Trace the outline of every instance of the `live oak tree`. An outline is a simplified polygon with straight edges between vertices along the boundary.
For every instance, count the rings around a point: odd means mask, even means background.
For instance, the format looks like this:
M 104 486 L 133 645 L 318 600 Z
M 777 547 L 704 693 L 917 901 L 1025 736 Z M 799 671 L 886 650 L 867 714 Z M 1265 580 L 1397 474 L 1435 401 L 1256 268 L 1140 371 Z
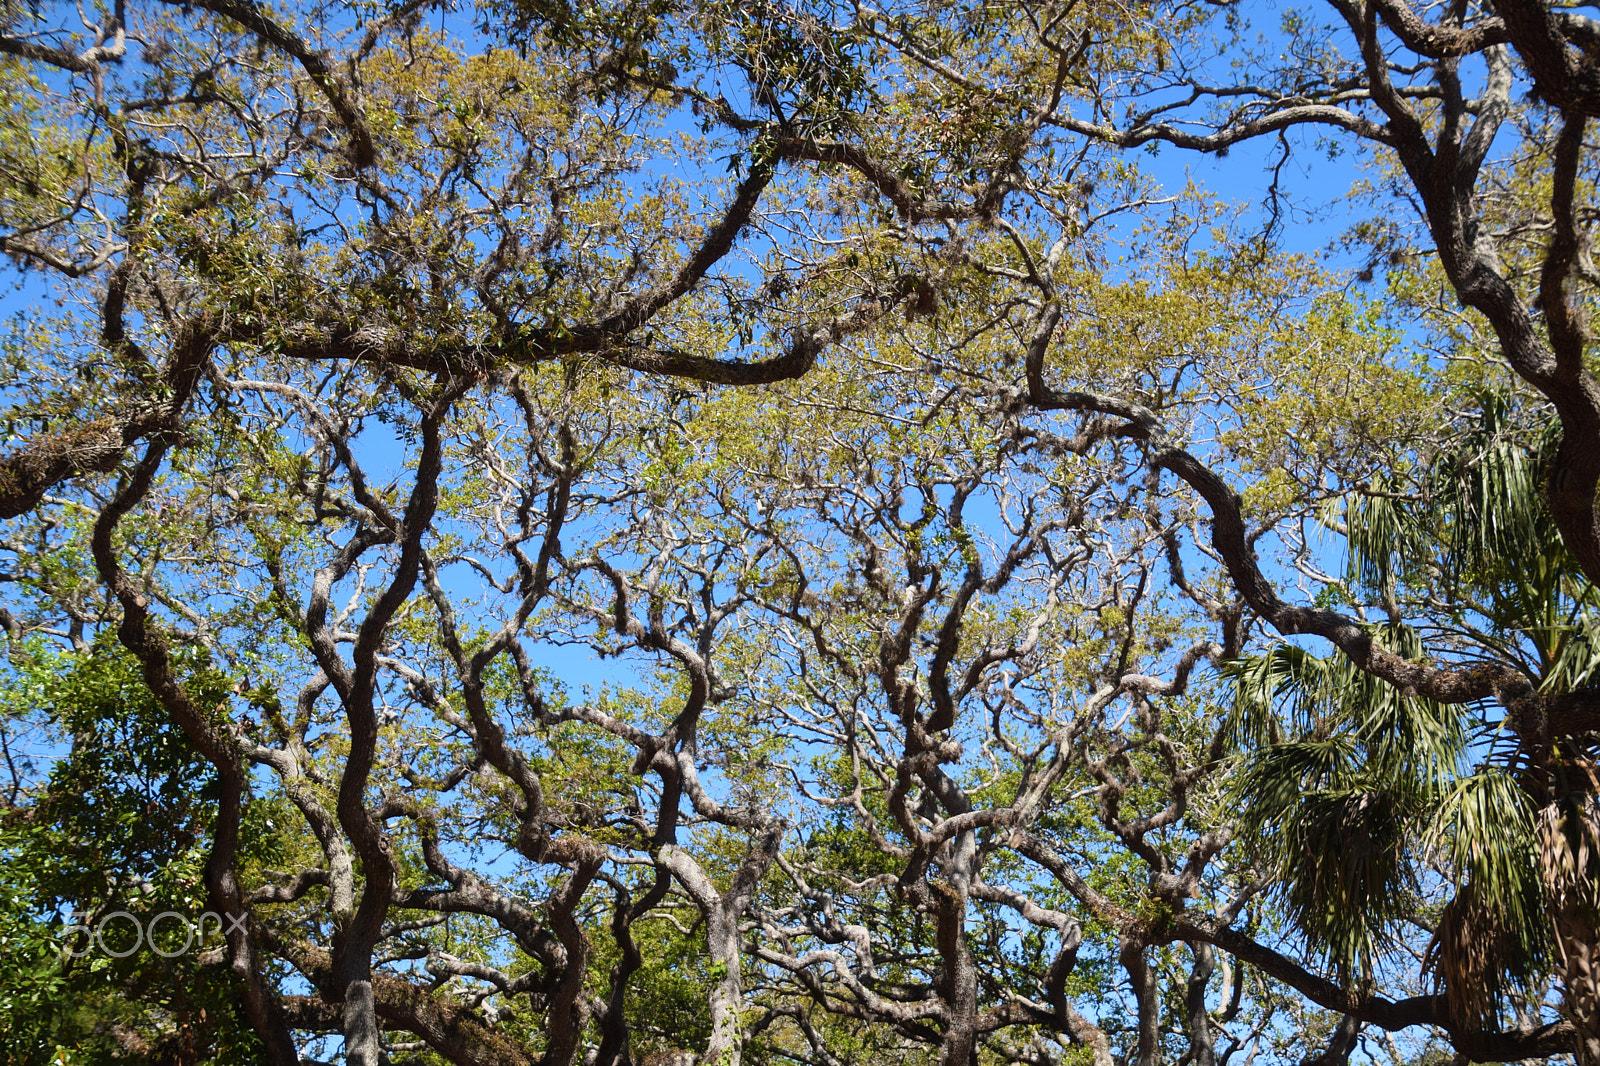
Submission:
M 1418 10 L 1404 3 L 1331 4 L 1328 11 L 1286 15 L 1277 40 L 1253 50 L 1242 35 L 1225 75 L 1209 38 L 1167 35 L 1167 48 L 1119 62 L 1126 37 L 1069 36 L 1059 9 L 967 12 L 861 13 L 856 22 L 958 96 L 1013 107 L 1030 122 L 1128 149 L 1146 144 L 1215 153 L 1258 138 L 1277 138 L 1286 159 L 1300 130 L 1314 132 L 1326 146 L 1370 151 L 1378 183 L 1410 210 L 1366 231 L 1379 261 L 1402 267 L 1423 257 L 1425 282 L 1441 289 L 1448 314 L 1464 307 L 1467 320 L 1446 333 L 1444 358 L 1477 363 L 1467 375 L 1509 371 L 1528 399 L 1549 409 L 1560 430 L 1542 477 L 1546 511 L 1585 583 L 1600 577 L 1595 501 L 1600 475 L 1600 405 L 1586 323 L 1594 272 L 1589 264 L 1593 155 L 1585 134 L 1593 110 L 1594 22 L 1570 11 L 1516 1 Z M 1594 697 L 1586 670 L 1555 680 L 1527 670 L 1509 646 L 1479 655 L 1436 641 L 1417 662 L 1393 653 L 1360 618 L 1295 604 L 1282 595 L 1255 561 L 1247 513 L 1218 469 L 1187 448 L 1159 408 L 1100 390 L 1075 389 L 1072 361 L 1052 358 L 1067 302 L 1036 272 L 1038 323 L 1030 348 L 1028 397 L 1036 406 L 1099 412 L 1122 420 L 1123 431 L 1148 442 L 1150 468 L 1172 473 L 1202 495 L 1212 512 L 1212 544 L 1237 595 L 1254 613 L 1283 635 L 1311 634 L 1332 642 L 1356 668 L 1402 693 L 1456 704 L 1489 699 L 1499 704 L 1537 783 L 1529 784 L 1553 830 L 1542 841 L 1552 899 L 1566 900 L 1565 879 L 1592 884 L 1595 874 Z M 1568 1034 L 1555 1041 L 1589 1063 L 1600 1058 L 1593 951 L 1596 912 L 1592 900 L 1560 902 L 1556 921 L 1571 944 L 1558 952 Z M 1054 86 L 1029 92 L 1027 63 L 989 63 L 986 42 L 1021 38 L 1032 45 L 1034 77 L 1055 67 Z M 1426 605 L 1435 616 L 1472 608 L 1446 598 Z M 1273 209 L 1283 191 L 1275 178 L 1267 193 Z
M 14 672 L 40 669 L 24 650 L 53 639 L 66 676 L 86 676 L 113 637 L 141 672 L 133 706 L 158 706 L 209 782 L 201 868 L 172 850 L 157 866 L 230 921 L 194 960 L 232 988 L 228 1017 L 274 1063 L 329 1049 L 351 1063 L 777 1062 L 1221 1062 L 1236 1054 L 1329 1062 L 1404 1051 L 1382 1034 L 1427 1028 L 1471 1058 L 1597 1057 L 1591 898 L 1595 813 L 1589 670 L 1529 671 L 1517 637 L 1457 640 L 1479 584 L 1431 580 L 1428 537 L 1394 534 L 1404 582 L 1345 581 L 1310 532 L 1325 523 L 1377 560 L 1373 500 L 1434 507 L 1479 408 L 1507 404 L 1519 428 L 1557 419 L 1541 506 L 1573 563 L 1560 595 L 1581 606 L 1600 570 L 1594 514 L 1600 419 L 1582 319 L 1588 295 L 1590 21 L 1533 4 L 1427 11 L 1383 3 L 1288 19 L 1262 51 L 1241 11 L 1074 3 L 870 8 L 648 3 L 284 8 L 214 1 L 89 9 L 5 8 L 2 240 L 26 292 L 58 300 L 16 321 L 5 367 L 11 449 L 0 461 Z M 1346 952 L 1293 857 L 1237 845 L 1293 736 L 1205 664 L 1283 661 L 1272 635 L 1315 637 L 1371 698 L 1311 723 L 1397 781 L 1369 724 L 1397 705 L 1500 707 L 1529 800 L 1550 832 L 1497 861 L 1533 863 L 1554 952 L 1507 972 L 1488 1007 L 1430 966 L 1472 914 L 1470 860 L 1424 851 L 1417 817 L 1398 819 L 1405 856 L 1439 870 L 1369 903 L 1389 934 Z M 1352 235 L 1390 284 L 1385 292 L 1275 247 L 1277 182 L 1256 213 L 1153 183 L 1135 164 L 1142 144 L 1215 151 L 1304 127 L 1369 163 L 1368 220 Z M 129 993 L 152 1008 L 118 1031 L 179 1056 L 209 1053 L 173 1003 L 188 970 Z M 46 783 L 14 769 L 7 827 L 45 826 L 59 809 Z M 50 900 L 24 875 L 16 921 L 48 930 Z M 567 648 L 628 667 L 585 688 Z M 72 724 L 59 706 L 22 703 L 11 719 Z M 1373 618 L 1417 628 L 1421 645 L 1389 644 Z M 134 839 L 68 818 L 60 833 Z M 1390 794 L 1357 781 L 1356 811 Z

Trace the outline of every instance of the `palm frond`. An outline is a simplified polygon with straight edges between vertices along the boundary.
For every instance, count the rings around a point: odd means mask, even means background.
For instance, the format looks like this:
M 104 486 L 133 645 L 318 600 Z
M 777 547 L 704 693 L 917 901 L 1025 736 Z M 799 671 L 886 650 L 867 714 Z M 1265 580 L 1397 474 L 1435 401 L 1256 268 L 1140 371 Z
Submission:
M 1536 435 L 1511 424 L 1509 400 L 1488 395 L 1484 400 L 1478 423 L 1450 451 L 1435 458 L 1427 489 L 1445 569 L 1452 579 L 1479 588 L 1510 580 L 1521 583 L 1548 584 L 1557 574 L 1577 572 L 1550 517 L 1544 492 L 1549 460 L 1558 441 L 1554 420 Z
M 1425 838 L 1429 848 L 1444 856 L 1461 884 L 1472 884 L 1483 907 L 1517 925 L 1535 925 L 1542 912 L 1535 854 L 1534 809 L 1527 795 L 1510 774 L 1498 767 L 1489 767 L 1459 779 L 1441 798 Z
M 1569 760 L 1563 771 L 1565 788 L 1557 798 L 1538 812 L 1534 822 L 1539 868 L 1547 893 L 1557 910 L 1576 908 L 1593 924 L 1600 924 L 1600 777 L 1594 763 L 1584 760 Z
M 1297 733 L 1312 733 L 1322 720 L 1337 682 L 1329 663 L 1292 644 L 1276 644 L 1262 655 L 1239 659 L 1224 665 L 1222 672 L 1234 682 L 1235 698 L 1230 718 L 1231 731 L 1236 741 L 1251 747 L 1263 746 L 1278 740 L 1286 717 L 1290 729 Z M 1280 708 L 1288 714 L 1279 716 Z
M 1389 939 L 1392 925 L 1408 912 L 1416 890 L 1407 844 L 1413 838 L 1413 798 L 1385 790 L 1353 788 L 1305 792 L 1289 809 L 1282 825 L 1281 877 L 1277 893 L 1288 916 L 1334 969 L 1350 977 L 1368 977 Z
M 1421 538 L 1421 525 L 1405 502 L 1383 494 L 1393 488 L 1388 480 L 1379 480 L 1375 486 L 1381 494 L 1349 493 L 1341 500 L 1346 532 L 1347 557 L 1346 574 L 1349 581 L 1379 597 L 1383 596 L 1399 577 L 1398 568 L 1403 561 L 1420 557 L 1425 546 Z
M 1272 895 L 1312 947 L 1347 976 L 1370 973 L 1397 923 L 1416 910 L 1421 872 L 1435 859 L 1451 891 L 1427 961 L 1461 1024 L 1484 1021 L 1535 998 L 1554 966 L 1571 987 L 1573 944 L 1590 951 L 1600 935 L 1600 777 L 1569 748 L 1560 769 L 1577 778 L 1543 809 L 1511 769 L 1514 754 L 1473 743 L 1471 707 L 1415 699 L 1359 670 L 1342 655 L 1323 658 L 1283 643 L 1226 668 L 1234 686 L 1231 733 L 1245 752 L 1236 790 L 1243 836 L 1276 880 Z M 1486 620 L 1461 626 L 1487 651 L 1536 668 L 1543 693 L 1573 693 L 1600 680 L 1600 600 L 1568 555 L 1549 516 L 1544 483 L 1557 435 L 1519 424 L 1509 400 L 1485 396 L 1478 423 L 1431 463 L 1420 504 L 1402 498 L 1388 483 L 1330 504 L 1329 515 L 1342 514 L 1348 549 L 1347 580 L 1390 605 L 1443 600 Z M 1413 661 L 1427 654 L 1417 632 L 1397 622 L 1367 628 L 1376 644 Z M 1468 774 L 1468 754 L 1490 765 Z
M 1287 916 L 1331 965 L 1347 974 L 1369 973 L 1397 923 L 1413 908 L 1417 892 L 1415 847 L 1441 790 L 1458 772 L 1468 740 L 1464 708 L 1410 697 L 1356 669 L 1344 656 L 1320 658 L 1291 645 L 1278 645 L 1265 654 L 1230 664 L 1228 671 L 1235 683 L 1234 734 L 1247 750 L 1234 790 L 1241 814 L 1241 834 L 1261 862 L 1276 875 L 1275 895 Z M 1373 628 L 1374 640 L 1403 654 L 1418 655 L 1421 641 L 1403 625 Z
M 1544 692 L 1569 692 L 1590 686 L 1600 668 L 1600 618 L 1588 610 L 1577 614 L 1572 623 L 1563 627 L 1551 642 L 1552 654 L 1540 680 L 1540 690 Z
M 1444 913 L 1427 960 L 1454 1016 L 1463 1023 L 1487 1020 L 1505 1009 L 1510 996 L 1534 996 L 1538 979 L 1549 970 L 1550 926 L 1546 913 L 1544 889 L 1537 861 L 1536 813 L 1530 800 L 1511 775 L 1493 766 L 1460 779 L 1442 798 L 1428 831 L 1427 844 L 1446 860 L 1457 891 Z
M 1468 740 L 1464 709 L 1404 695 L 1388 684 L 1361 671 L 1340 654 L 1322 658 L 1289 644 L 1277 644 L 1262 655 L 1237 660 L 1223 668 L 1235 684 L 1230 726 L 1234 739 L 1248 750 L 1264 748 L 1284 738 L 1295 740 L 1349 733 L 1360 743 L 1374 769 L 1390 775 L 1425 776 L 1441 780 L 1456 773 Z M 1422 646 L 1414 631 L 1402 624 L 1373 627 L 1373 639 L 1382 647 L 1409 658 L 1420 657 Z
M 1264 850 L 1273 851 L 1283 838 L 1280 834 L 1270 832 L 1296 807 L 1301 797 L 1309 793 L 1337 787 L 1358 772 L 1359 750 L 1349 736 L 1334 736 L 1323 739 L 1284 743 L 1270 746 L 1256 753 L 1247 761 L 1237 779 L 1235 794 L 1241 805 L 1241 823 L 1248 836 L 1276 842 Z

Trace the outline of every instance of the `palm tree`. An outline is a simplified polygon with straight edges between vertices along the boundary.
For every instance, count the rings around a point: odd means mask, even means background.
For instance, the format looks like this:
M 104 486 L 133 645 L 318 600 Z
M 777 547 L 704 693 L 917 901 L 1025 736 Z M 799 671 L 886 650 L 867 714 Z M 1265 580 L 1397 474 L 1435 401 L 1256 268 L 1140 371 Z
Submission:
M 1490 400 L 1473 428 L 1434 460 L 1417 496 L 1381 491 L 1347 497 L 1326 519 L 1348 542 L 1348 589 L 1382 608 L 1388 621 L 1372 627 L 1373 638 L 1400 655 L 1511 664 L 1528 678 L 1535 692 L 1503 708 L 1499 722 L 1484 721 L 1486 708 L 1414 699 L 1356 669 L 1344 658 L 1320 658 L 1287 643 L 1229 666 L 1236 687 L 1235 730 L 1246 758 L 1238 782 L 1244 835 L 1276 876 L 1275 893 L 1288 918 L 1346 980 L 1368 981 L 1400 923 L 1415 915 L 1423 886 L 1443 877 L 1448 896 L 1426 961 L 1454 1019 L 1463 1026 L 1482 1024 L 1534 1003 L 1551 975 L 1559 980 L 1579 1066 L 1600 1066 L 1600 817 L 1595 734 L 1553 730 L 1546 711 L 1600 680 L 1600 610 L 1594 590 L 1567 554 L 1544 507 L 1543 474 L 1553 443 L 1548 434 L 1519 433 L 1507 418 L 1508 404 Z

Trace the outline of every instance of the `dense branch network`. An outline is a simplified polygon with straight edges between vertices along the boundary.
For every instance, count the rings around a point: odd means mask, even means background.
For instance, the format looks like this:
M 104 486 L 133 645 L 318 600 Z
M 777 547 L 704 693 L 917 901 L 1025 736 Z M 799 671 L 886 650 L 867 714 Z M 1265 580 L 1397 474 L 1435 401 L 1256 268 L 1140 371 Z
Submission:
M 1592 811 L 1596 688 L 1539 675 L 1427 575 L 1361 604 L 1359 582 L 1328 576 L 1296 530 L 1351 494 L 1409 502 L 1424 489 L 1385 476 L 1445 453 L 1438 404 L 1338 304 L 1343 281 L 1219 228 L 1216 253 L 1195 251 L 1214 215 L 1197 195 L 1165 196 L 1123 162 L 1150 143 L 1209 152 L 1307 127 L 1375 146 L 1414 200 L 1448 289 L 1487 323 L 1493 353 L 1560 422 L 1544 505 L 1574 563 L 1568 629 L 1600 571 L 1600 391 L 1587 358 L 1596 24 L 1531 2 L 1420 12 L 1400 2 L 1331 5 L 1340 27 L 1294 40 L 1317 62 L 1214 85 L 1146 28 L 1083 4 L 808 12 L 765 6 L 484 9 L 482 33 L 538 29 L 522 46 L 466 55 L 407 3 L 341 33 L 247 2 L 114 9 L 80 29 L 9 11 L 0 49 L 47 89 L 0 152 L 0 248 L 57 283 L 74 322 L 18 335 L 37 351 L 8 370 L 14 450 L 0 459 L 7 630 L 18 665 L 43 638 L 80 663 L 116 644 L 215 784 L 200 879 L 228 934 L 206 944 L 195 972 L 225 973 L 242 1045 L 284 1065 L 335 1037 L 345 1062 L 570 1063 L 978 1063 L 1345 1062 L 1373 1034 L 1428 1029 L 1477 1060 L 1599 1053 L 1583 846 L 1550 843 Z M 1460 921 L 1475 889 L 1448 870 L 1420 884 L 1378 970 L 1357 974 L 1284 926 L 1282 872 L 1240 846 L 1239 764 L 1302 741 L 1244 727 L 1235 670 L 1276 635 L 1321 637 L 1356 670 L 1419 704 L 1500 704 L 1550 861 L 1579 856 L 1546 879 L 1561 1003 L 1519 999 L 1515 1015 L 1467 1016 L 1420 928 Z M 1550 191 L 1529 222 L 1503 225 L 1497 140 L 1514 128 Z M 1431 659 L 1392 645 L 1370 611 L 1443 617 Z M 1294 441 L 1273 404 L 1310 392 L 1299 426 L 1313 443 Z M 37 823 L 17 770 L 5 826 Z M 1325 594 L 1313 607 L 1283 590 L 1292 571 Z M 1355 743 L 1319 719 L 1305 745 Z

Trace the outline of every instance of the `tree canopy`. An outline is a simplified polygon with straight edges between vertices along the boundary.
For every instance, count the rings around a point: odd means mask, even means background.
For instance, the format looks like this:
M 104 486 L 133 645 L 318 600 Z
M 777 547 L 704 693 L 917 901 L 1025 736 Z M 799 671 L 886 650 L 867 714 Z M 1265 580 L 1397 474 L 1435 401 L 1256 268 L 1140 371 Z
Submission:
M 1072 0 L 860 4 L 381 0 L 340 4 L 118 0 L 0 6 L 0 244 L 12 275 L 0 481 L 0 620 L 10 639 L 0 711 L 0 998 L 6 1063 L 338 1061 L 517 1066 L 1175 1064 L 1561 1060 L 1600 1066 L 1600 613 L 1600 386 L 1590 330 L 1600 23 L 1568 5 L 1334 0 L 1301 8 Z

